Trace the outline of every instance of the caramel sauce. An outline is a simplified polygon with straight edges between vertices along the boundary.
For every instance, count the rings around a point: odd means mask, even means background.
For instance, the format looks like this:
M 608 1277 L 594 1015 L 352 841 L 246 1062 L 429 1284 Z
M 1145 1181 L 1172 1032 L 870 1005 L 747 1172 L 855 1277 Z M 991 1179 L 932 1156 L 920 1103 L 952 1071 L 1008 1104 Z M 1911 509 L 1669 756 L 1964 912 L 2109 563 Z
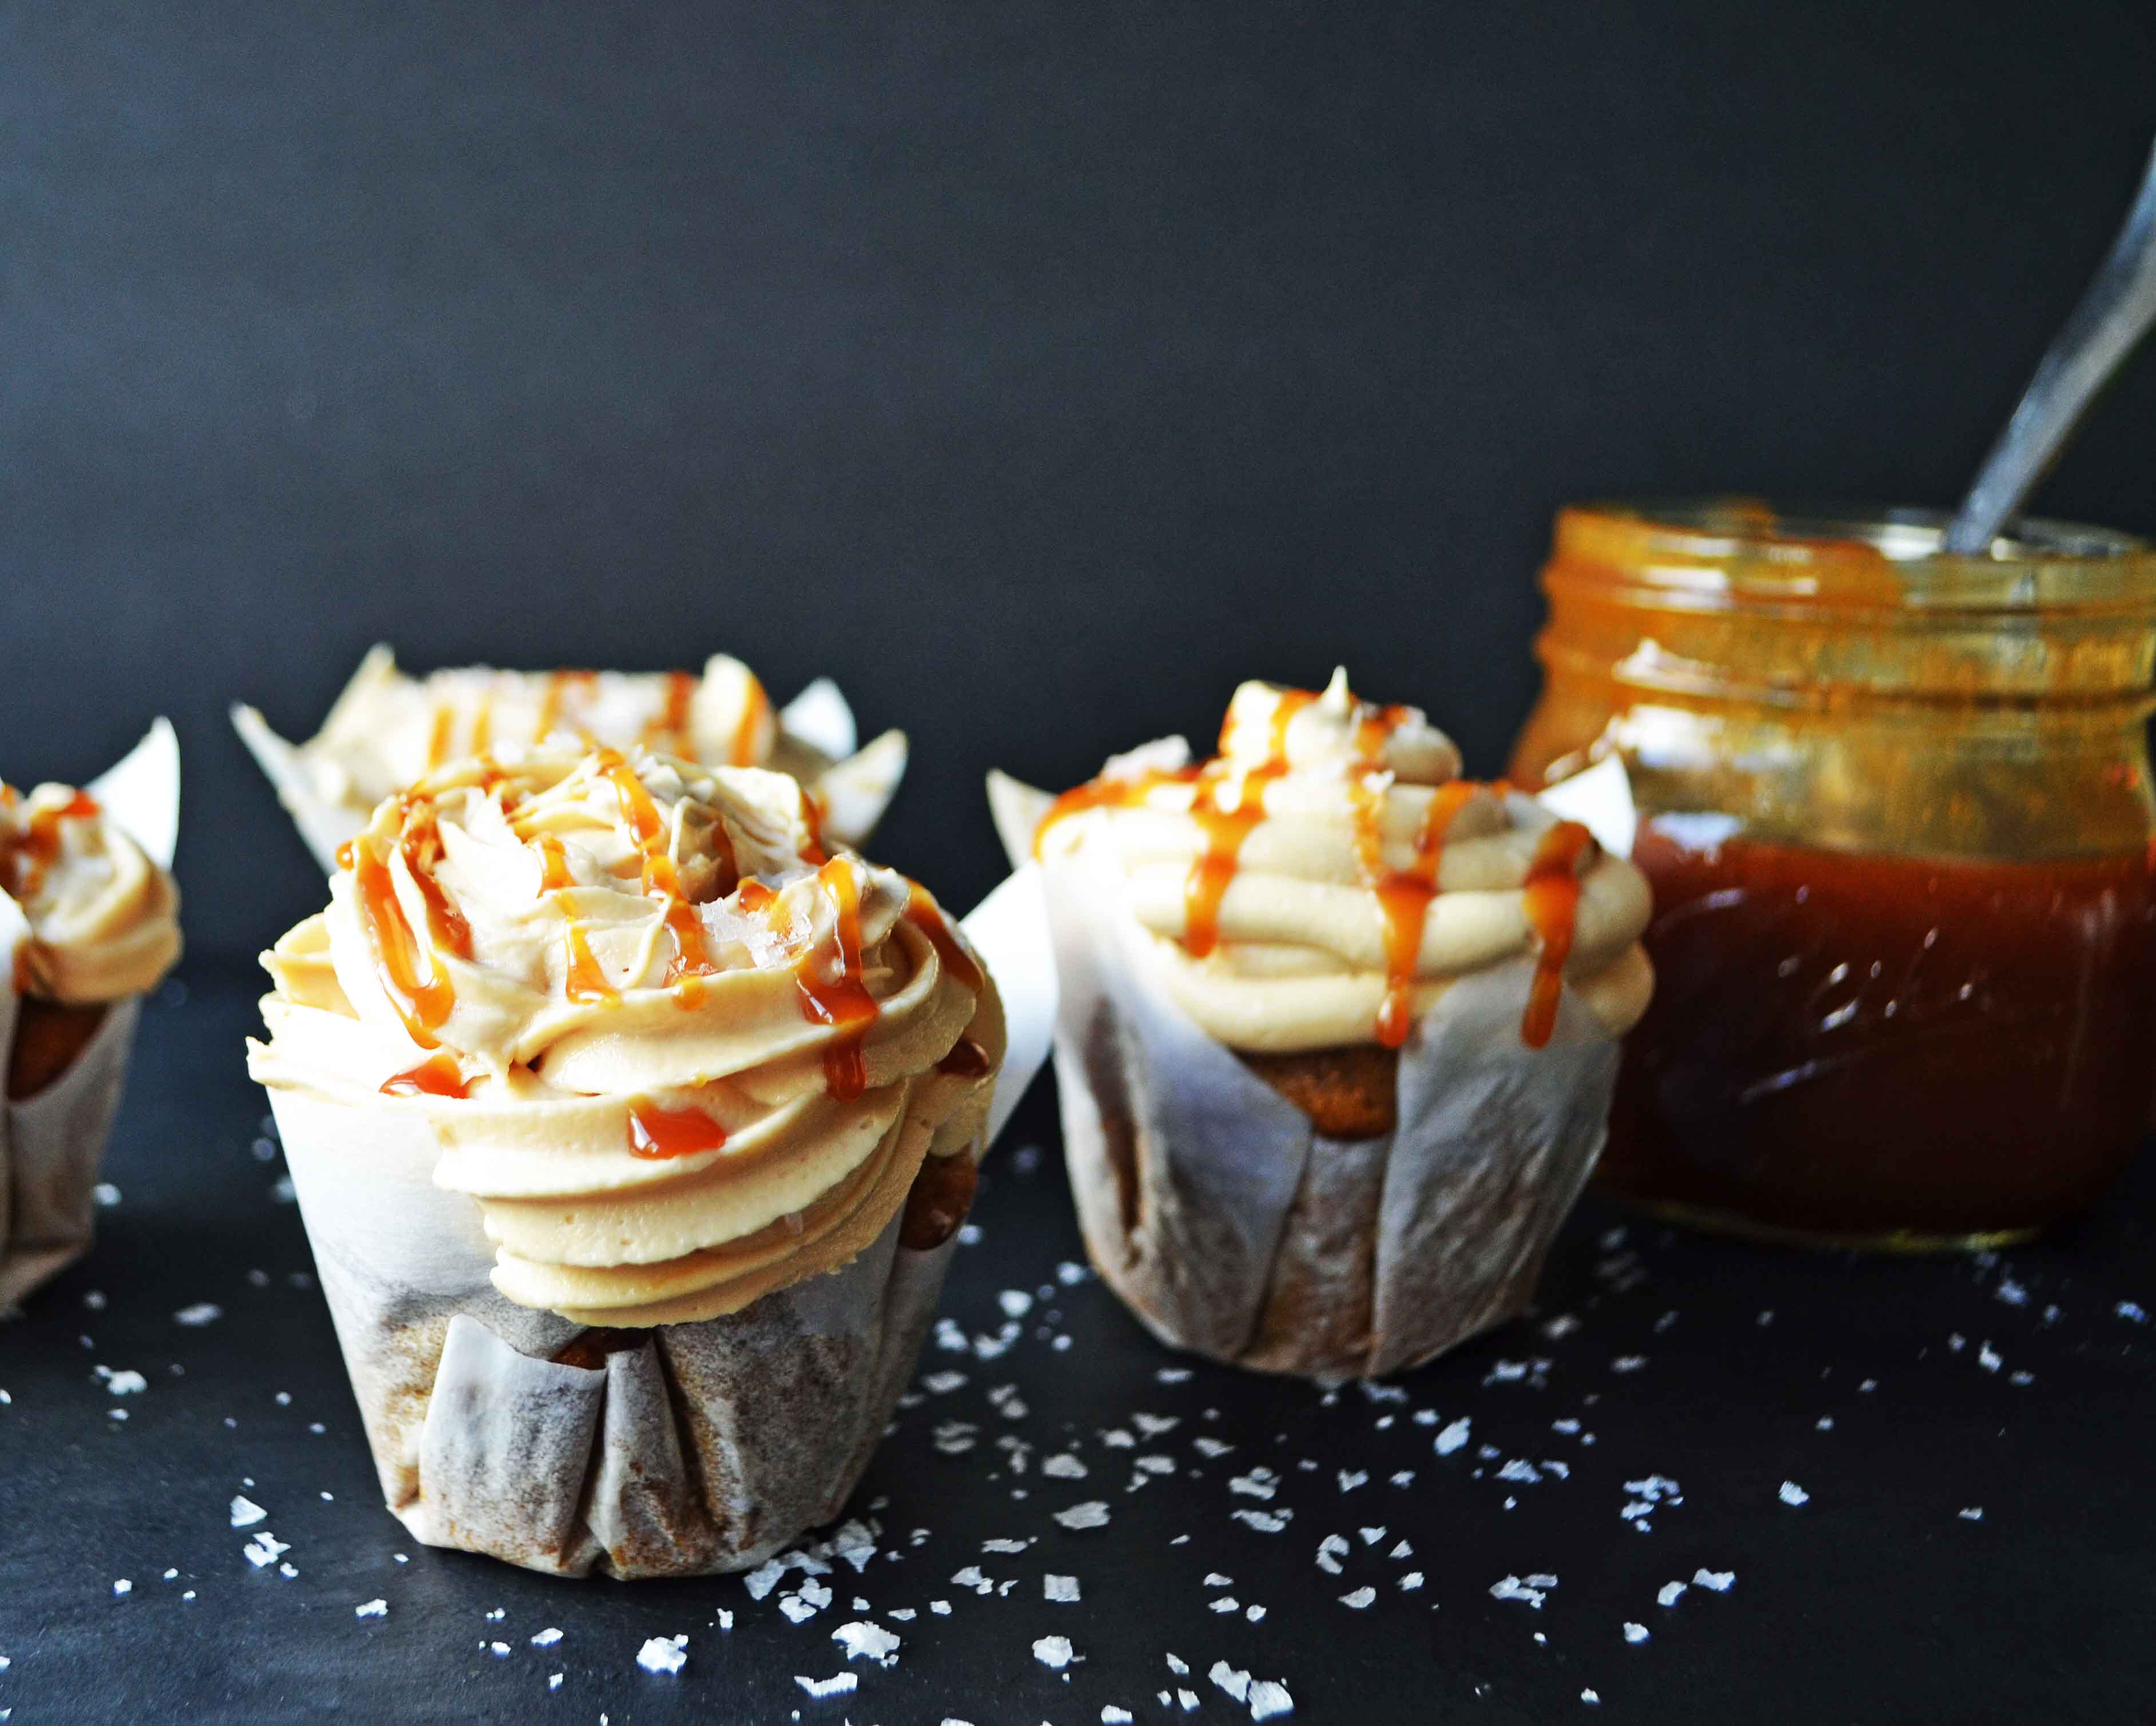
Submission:
M 1215 763 L 1200 773 L 1189 813 L 1201 831 L 1202 848 L 1185 884 L 1185 948 L 1194 958 L 1205 958 L 1217 947 L 1219 916 L 1224 895 L 1237 871 L 1240 850 L 1249 835 L 1264 819 L 1263 787 L 1286 773 L 1286 761 L 1279 758 L 1234 778 L 1237 800 L 1232 810 L 1223 807 L 1222 789 L 1231 779 L 1225 773 L 1214 773 Z M 1286 729 L 1276 714 L 1276 734 Z
M 722 1148 L 728 1137 L 722 1124 L 696 1108 L 666 1108 L 644 1097 L 631 1097 L 629 1107 L 628 1133 L 631 1154 L 642 1158 L 660 1161 Z
M 1540 942 L 1522 1035 L 1522 1041 L 1530 1048 L 1545 1047 L 1553 1031 L 1562 994 L 1564 968 L 1571 953 L 1581 886 L 1577 867 L 1594 843 L 1588 829 L 1576 821 L 1559 821 L 1542 835 L 1527 870 L 1523 899 L 1525 918 Z
M 1125 808 L 1138 806 L 1152 789 L 1168 783 L 1195 783 L 1202 769 L 1194 767 L 1171 770 L 1152 769 L 1126 777 L 1097 778 L 1079 785 L 1055 798 L 1036 828 L 1032 849 L 1036 860 L 1042 856 L 1045 837 L 1053 826 L 1065 819 L 1096 808 Z
M 558 725 L 565 696 L 572 686 L 592 691 L 597 687 L 597 672 L 587 670 L 561 670 L 550 674 L 543 693 L 533 741 L 537 743 L 552 732 Z
M 340 852 L 340 863 L 352 872 L 357 917 L 375 958 L 377 973 L 385 994 L 414 1042 L 426 1050 L 440 1046 L 434 1031 L 445 1022 L 454 1004 L 454 990 L 429 953 L 424 953 L 426 976 L 419 975 L 423 948 L 403 912 L 388 866 L 370 845 L 348 843 Z
M 1627 1196 L 1772 1227 L 1855 1238 L 1894 1233 L 1950 1237 L 2038 1225 L 2086 1207 L 2138 1147 L 2156 1077 L 2148 1042 L 2156 1018 L 2156 858 L 2142 850 L 2086 860 L 2017 863 L 1856 855 L 1736 837 L 1710 849 L 1687 846 L 1650 822 L 1641 827 L 1632 856 L 1653 886 L 1656 912 L 1643 939 L 1657 973 L 1653 1001 L 1627 1041 L 1599 1179 Z
M 926 1157 L 908 1193 L 901 1225 L 900 1246 L 911 1251 L 931 1251 L 945 1244 L 963 1223 L 978 1188 L 978 1169 L 972 1154 L 963 1151 L 947 1156 Z
M 28 831 L 21 840 L 12 845 L 0 838 L 0 881 L 14 896 L 28 899 L 39 891 L 60 850 L 59 824 L 66 819 L 93 818 L 100 813 L 100 806 L 87 792 L 76 791 L 66 804 L 56 809 L 39 810 L 31 817 Z M 8 806 L 13 806 L 13 794 L 11 788 Z
M 564 845 L 559 839 L 551 835 L 541 835 L 533 841 L 540 853 L 542 870 L 542 894 L 572 887 L 575 884 L 569 868 Z
M 491 746 L 492 697 L 482 697 L 474 719 L 469 754 L 476 757 L 485 757 Z
M 590 948 L 581 922 L 572 919 L 567 922 L 565 935 L 567 958 L 564 989 L 569 999 L 581 1003 L 603 1004 L 619 1000 L 619 993 L 608 980 Z
M 728 764 L 737 768 L 756 765 L 756 738 L 762 717 L 769 712 L 769 700 L 759 681 L 751 675 L 742 711 L 730 746 Z
M 629 825 L 640 855 L 643 891 L 662 902 L 664 921 L 675 941 L 676 954 L 668 968 L 667 982 L 676 986 L 676 1001 L 686 1010 L 700 1006 L 706 995 L 701 979 L 717 968 L 711 959 L 703 927 L 685 893 L 677 866 L 665 849 L 669 830 L 653 799 L 625 759 L 613 751 L 602 751 L 598 758 L 601 771 L 613 786 L 623 817 Z
M 426 760 L 426 770 L 431 772 L 443 765 L 449 758 L 454 711 L 446 703 L 438 702 L 434 708 Z
M 858 891 L 850 866 L 834 860 L 819 870 L 818 882 L 831 896 L 836 907 L 836 976 L 828 980 L 813 978 L 804 966 L 798 979 L 804 1015 L 814 1022 L 833 1026 L 838 1034 L 824 1050 L 824 1063 L 827 1085 L 833 1097 L 841 1102 L 856 1100 L 867 1086 L 862 1043 L 880 1009 L 862 981 L 862 958 Z
M 667 674 L 666 696 L 662 712 L 645 727 L 643 738 L 647 746 L 654 746 L 665 740 L 673 745 L 667 752 L 685 758 L 692 756 L 689 736 L 691 701 L 697 686 L 697 679 L 689 672 L 676 670 Z
M 1430 905 L 1436 896 L 1445 837 L 1453 819 L 1479 789 L 1473 781 L 1454 780 L 1435 789 L 1417 832 L 1414 860 L 1406 870 L 1390 870 L 1383 865 L 1381 825 L 1384 792 L 1363 780 L 1355 785 L 1356 841 L 1360 870 L 1378 900 L 1383 924 L 1387 984 L 1377 1026 L 1379 1045 L 1390 1050 L 1403 1047 L 1412 1025 L 1412 990 Z
M 447 1053 L 441 1053 L 389 1078 L 379 1088 L 380 1094 L 392 1096 L 415 1096 L 423 1094 L 443 1098 L 468 1100 L 470 1092 L 456 1060 Z
M 921 883 L 910 881 L 908 902 L 905 914 L 907 920 L 926 934 L 937 951 L 942 964 L 966 989 L 978 995 L 982 990 L 984 978 L 977 963 L 963 948 L 932 896 Z

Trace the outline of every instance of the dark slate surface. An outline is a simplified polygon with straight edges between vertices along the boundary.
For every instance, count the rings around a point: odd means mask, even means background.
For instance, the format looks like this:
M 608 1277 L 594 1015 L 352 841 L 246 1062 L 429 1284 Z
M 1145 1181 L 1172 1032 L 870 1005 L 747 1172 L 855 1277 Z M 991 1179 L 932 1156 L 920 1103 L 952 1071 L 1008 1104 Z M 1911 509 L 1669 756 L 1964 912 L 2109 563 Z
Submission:
M 674 1584 L 567 1583 L 415 1545 L 382 1508 L 299 1222 L 238 1055 L 255 985 L 240 973 L 198 969 L 151 1004 L 108 1173 L 117 1189 L 95 1251 L 0 1331 L 0 1707 L 15 1723 L 256 1720 L 777 1721 L 1091 1726 L 1111 1706 L 1158 1720 L 1248 1718 L 1209 1674 L 1216 1665 L 1285 1683 L 1300 1721 L 2142 1719 L 2156 1685 L 2147 1562 L 2156 1489 L 2146 1457 L 2156 1390 L 2148 1212 L 2151 1162 L 2083 1229 L 1994 1261 L 1860 1262 L 1681 1238 L 1589 1203 L 1559 1242 L 1538 1314 L 1392 1385 L 1322 1393 L 1180 1360 L 1145 1337 L 1096 1280 L 1081 1274 L 1045 1084 L 998 1153 L 944 1302 L 957 1338 L 1012 1338 L 1000 1356 L 930 1346 L 921 1371 L 964 1376 L 903 1410 L 853 1508 L 881 1528 L 879 1554 L 825 1578 L 834 1599 L 797 1626 L 780 1609 L 801 1572 L 758 1603 L 737 1577 Z M 241 1492 L 261 1506 L 296 1576 L 249 1564 L 228 1507 Z M 846 1665 L 832 1631 L 866 1619 L 904 1637 L 895 1666 Z M 647 1637 L 687 1636 L 677 1676 L 637 1669 Z M 1109 1507 L 1106 1527 L 1070 1533 L 1052 1514 L 1087 1500 Z M 1079 1657 L 1064 1677 L 1034 1657 L 1035 1640 L 1060 1634 Z M 813 1701 L 794 1680 L 856 1672 L 853 1694 Z M 1657 1590 L 1702 1570 L 1734 1573 L 1726 1592 L 1695 1583 L 1666 1608 Z M 1045 1599 L 1048 1573 L 1078 1579 L 1077 1604 Z M 113 1395 L 99 1369 L 142 1374 L 147 1389 Z M 1050 1455 L 1077 1457 L 1083 1478 L 1045 1477 Z M 1345 1539 L 1337 1574 L 1317 1562 L 1327 1535 Z M 191 1328 L 173 1315 L 203 1302 L 223 1315 Z M 1292 1515 L 1270 1533 L 1233 1513 Z M 1440 1456 L 1440 1436 L 1464 1419 L 1467 1441 Z M 1508 1577 L 1545 1599 L 1493 1597 Z

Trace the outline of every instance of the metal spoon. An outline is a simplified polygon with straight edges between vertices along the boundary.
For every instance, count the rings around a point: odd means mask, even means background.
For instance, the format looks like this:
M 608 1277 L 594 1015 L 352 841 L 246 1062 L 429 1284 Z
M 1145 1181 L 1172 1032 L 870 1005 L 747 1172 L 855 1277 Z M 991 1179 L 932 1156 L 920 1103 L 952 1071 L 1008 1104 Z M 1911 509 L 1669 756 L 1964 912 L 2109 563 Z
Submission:
M 2153 152 L 2148 172 L 2113 246 L 2090 286 L 2042 359 L 2015 411 L 1997 439 L 1944 537 L 1943 549 L 1954 553 L 1982 554 L 2056 459 L 2099 390 L 2156 321 L 2156 152 Z

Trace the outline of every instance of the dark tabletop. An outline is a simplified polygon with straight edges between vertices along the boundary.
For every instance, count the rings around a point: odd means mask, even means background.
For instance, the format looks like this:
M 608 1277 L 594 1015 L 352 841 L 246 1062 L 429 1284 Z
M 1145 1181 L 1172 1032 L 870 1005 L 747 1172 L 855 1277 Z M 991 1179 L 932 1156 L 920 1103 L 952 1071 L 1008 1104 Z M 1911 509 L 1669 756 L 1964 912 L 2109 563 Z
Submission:
M 1397 1382 L 1322 1391 L 1180 1359 L 1151 1342 L 1082 1265 L 1044 1081 L 995 1155 L 916 1385 L 850 1509 L 875 1533 L 875 1555 L 813 1578 L 797 1569 L 758 1600 L 739 1576 L 670 1584 L 561 1581 L 417 1544 L 383 1509 L 300 1225 L 239 1043 L 253 1020 L 254 978 L 198 968 L 148 1005 L 95 1251 L 0 1330 L 0 1717 L 30 1722 L 294 1719 L 931 1723 L 1248 1718 L 1258 1681 L 1284 1684 L 1299 1721 L 2144 1719 L 2156 1685 L 2148 1564 L 2156 1492 L 2146 1452 L 2156 1401 L 2148 1158 L 2102 1213 L 2072 1234 L 1997 1258 L 1870 1261 L 1766 1251 L 1672 1234 L 1589 1201 L 1558 1243 L 1537 1314 Z M 834 1631 L 865 1621 L 901 1637 L 893 1665 L 848 1660 Z M 671 1676 L 638 1667 L 647 1640 L 683 1636 L 686 1662 Z M 815 1700 L 796 1682 L 844 1672 L 859 1687 Z M 1056 1513 L 1104 1504 L 1105 1525 L 1070 1530 Z M 266 1529 L 286 1549 L 258 1566 L 243 1551 Z M 1049 1599 L 1047 1576 L 1075 1579 L 1076 1601 Z M 267 1516 L 234 1528 L 239 1496 Z

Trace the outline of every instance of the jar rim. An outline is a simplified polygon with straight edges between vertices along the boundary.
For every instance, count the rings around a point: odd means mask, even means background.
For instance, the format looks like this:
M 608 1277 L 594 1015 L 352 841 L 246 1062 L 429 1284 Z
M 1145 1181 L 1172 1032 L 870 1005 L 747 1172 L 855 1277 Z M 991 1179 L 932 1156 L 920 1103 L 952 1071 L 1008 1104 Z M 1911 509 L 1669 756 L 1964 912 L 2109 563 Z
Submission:
M 2107 528 L 2041 517 L 2023 517 L 1981 554 L 1948 553 L 1941 549 L 1948 515 L 1928 509 L 1825 503 L 1781 506 L 1750 496 L 1611 501 L 1567 506 L 1558 511 L 1554 535 L 1557 559 L 1603 566 L 1620 581 L 1694 595 L 1704 604 L 1785 603 L 1842 608 L 2027 611 L 2146 609 L 2156 605 L 2156 546 L 2137 536 Z

